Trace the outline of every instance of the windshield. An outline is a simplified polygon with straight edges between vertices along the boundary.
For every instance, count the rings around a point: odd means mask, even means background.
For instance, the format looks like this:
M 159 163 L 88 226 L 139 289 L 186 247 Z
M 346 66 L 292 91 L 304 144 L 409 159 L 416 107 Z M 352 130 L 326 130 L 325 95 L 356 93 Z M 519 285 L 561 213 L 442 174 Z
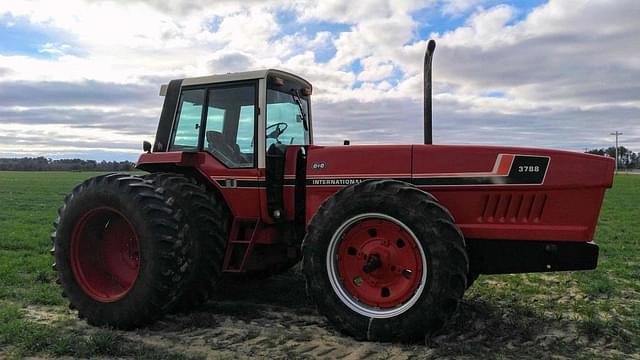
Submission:
M 287 145 L 304 145 L 309 144 L 309 133 L 306 128 L 305 121 L 308 125 L 308 103 L 304 98 L 297 95 L 294 91 L 288 92 L 270 89 L 267 89 L 266 133 L 266 150 L 273 144 L 278 142 Z

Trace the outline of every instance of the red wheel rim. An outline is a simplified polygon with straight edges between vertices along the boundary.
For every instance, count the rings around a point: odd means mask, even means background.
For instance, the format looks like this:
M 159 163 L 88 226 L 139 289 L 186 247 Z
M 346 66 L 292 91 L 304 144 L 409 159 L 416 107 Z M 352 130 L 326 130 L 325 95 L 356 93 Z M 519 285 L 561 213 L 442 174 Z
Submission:
M 78 283 L 86 293 L 94 299 L 101 302 L 112 302 L 120 299 L 127 294 L 134 284 L 138 276 L 140 264 L 140 252 L 137 234 L 132 226 L 122 213 L 110 207 L 100 207 L 91 210 L 83 215 L 75 225 L 72 233 L 70 254 L 72 270 Z
M 424 252 L 412 232 L 400 222 L 393 218 L 380 214 L 369 214 L 370 216 L 350 220 L 342 231 L 338 244 L 332 245 L 335 270 L 340 287 L 352 299 L 348 299 L 352 304 L 366 312 L 367 308 L 381 310 L 380 317 L 397 313 L 392 309 L 398 309 L 418 295 L 425 281 Z

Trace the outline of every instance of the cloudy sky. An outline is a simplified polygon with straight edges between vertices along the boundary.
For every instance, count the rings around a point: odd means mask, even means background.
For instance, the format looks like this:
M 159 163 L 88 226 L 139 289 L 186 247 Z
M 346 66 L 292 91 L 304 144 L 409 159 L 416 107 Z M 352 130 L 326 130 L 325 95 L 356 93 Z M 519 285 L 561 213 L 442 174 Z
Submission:
M 640 152 L 640 2 L 636 0 L 549 1 L 415 0 L 322 1 L 302 0 L 261 1 L 67 0 L 1 0 L 0 5 L 0 157 L 28 156 L 75 157 L 94 159 L 136 159 L 143 140 L 152 140 L 162 105 L 158 87 L 170 79 L 271 67 L 281 68 L 299 74 L 314 84 L 313 106 L 316 144 L 337 144 L 348 138 L 354 143 L 422 143 L 422 59 L 427 39 L 436 39 L 434 105 L 435 143 L 479 143 L 561 148 L 581 151 L 587 148 L 612 146 L 611 131 L 622 130 L 621 144 Z

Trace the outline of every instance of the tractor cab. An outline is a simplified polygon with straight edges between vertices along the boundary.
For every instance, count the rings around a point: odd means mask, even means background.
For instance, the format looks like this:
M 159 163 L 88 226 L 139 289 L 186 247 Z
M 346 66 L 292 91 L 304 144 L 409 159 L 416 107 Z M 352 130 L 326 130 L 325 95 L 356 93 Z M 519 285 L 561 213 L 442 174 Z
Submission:
M 295 209 L 291 205 L 286 211 L 284 201 L 293 202 L 292 190 L 286 187 L 285 172 L 295 177 L 296 169 L 285 170 L 285 156 L 290 152 L 286 163 L 297 163 L 295 157 L 304 156 L 306 146 L 312 144 L 312 136 L 310 96 L 312 92 L 311 84 L 298 76 L 282 71 L 272 69 L 174 80 L 161 87 L 160 93 L 165 99 L 152 151 L 149 143 L 147 153 L 142 155 L 138 162 L 138 168 L 152 172 L 161 171 L 188 172 L 197 167 L 202 182 L 211 182 L 225 199 L 234 218 L 245 219 L 255 227 L 258 222 L 274 223 L 295 219 Z M 195 167 L 194 161 L 201 165 Z
M 311 143 L 311 115 L 310 106 L 311 84 L 298 76 L 278 70 L 264 70 L 221 75 L 217 75 L 172 81 L 161 88 L 161 95 L 166 96 L 154 146 L 154 152 L 207 152 L 227 168 L 234 169 L 265 168 L 266 154 L 272 146 L 287 145 L 307 145 Z

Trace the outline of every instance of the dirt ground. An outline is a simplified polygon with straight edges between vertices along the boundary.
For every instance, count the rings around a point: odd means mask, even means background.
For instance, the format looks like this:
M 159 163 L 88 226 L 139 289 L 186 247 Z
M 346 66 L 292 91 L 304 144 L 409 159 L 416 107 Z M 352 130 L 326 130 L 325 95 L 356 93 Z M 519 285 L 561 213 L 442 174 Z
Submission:
M 228 279 L 223 282 L 216 297 L 202 308 L 191 313 L 170 315 L 149 327 L 132 331 L 119 333 L 130 340 L 177 354 L 209 359 L 403 359 L 434 359 L 438 358 L 475 359 L 523 358 L 528 359 L 580 359 L 603 358 L 640 359 L 637 351 L 621 349 L 605 337 L 590 337 L 578 321 L 555 319 L 518 307 L 497 307 L 474 298 L 465 298 L 452 322 L 439 333 L 419 344 L 395 344 L 359 342 L 335 331 L 323 316 L 319 314 L 305 296 L 304 279 L 298 272 L 291 271 L 266 280 L 243 282 Z M 75 320 L 75 312 L 51 313 L 44 307 L 30 307 L 28 317 L 41 323 L 67 319 L 74 328 L 89 332 L 93 329 L 83 321 Z

